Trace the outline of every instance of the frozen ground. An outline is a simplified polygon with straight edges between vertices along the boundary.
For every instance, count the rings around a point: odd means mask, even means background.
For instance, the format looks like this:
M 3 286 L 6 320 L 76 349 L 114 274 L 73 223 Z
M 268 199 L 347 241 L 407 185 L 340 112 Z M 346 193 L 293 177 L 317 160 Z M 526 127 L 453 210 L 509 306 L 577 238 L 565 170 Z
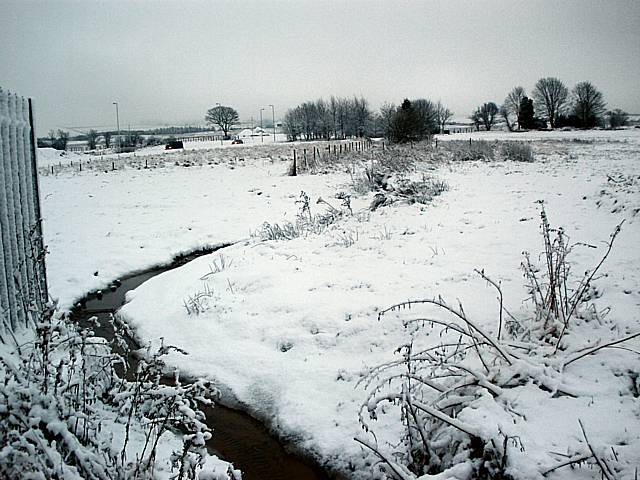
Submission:
M 576 249 L 574 270 L 580 272 L 595 264 L 616 224 L 626 221 L 598 284 L 597 309 L 612 308 L 601 324 L 585 325 L 568 340 L 572 348 L 638 331 L 640 327 L 640 265 L 639 234 L 640 130 L 617 132 L 541 132 L 507 137 L 533 141 L 538 157 L 536 163 L 456 163 L 420 168 L 448 182 L 450 189 L 427 206 L 397 204 L 367 212 L 372 194 L 352 199 L 354 213 L 329 226 L 324 232 L 288 241 L 260 241 L 249 236 L 265 221 L 296 220 L 300 190 L 310 195 L 312 213 L 326 212 L 325 204 L 315 204 L 319 196 L 338 207 L 335 193 L 350 190 L 351 178 L 342 173 L 285 177 L 288 164 L 278 153 L 217 159 L 215 152 L 202 152 L 212 163 L 188 167 L 165 161 L 154 169 L 68 172 L 41 177 L 50 287 L 63 306 L 126 273 L 169 261 L 174 255 L 206 245 L 238 241 L 235 245 L 158 276 L 131 293 L 122 313 L 146 340 L 161 338 L 190 352 L 188 356 L 172 358 L 186 371 L 218 380 L 229 403 L 237 402 L 272 425 L 285 438 L 335 468 L 362 471 L 369 459 L 351 438 L 364 435 L 358 424 L 358 410 L 367 395 L 354 384 L 367 368 L 393 358 L 393 350 L 408 340 L 405 328 L 391 317 L 377 321 L 378 310 L 402 300 L 440 296 L 454 303 L 460 299 L 468 315 L 489 330 L 496 330 L 495 293 L 472 271 L 477 267 L 502 284 L 508 309 L 524 317 L 530 309 L 520 267 L 523 251 L 541 252 L 538 200 L 544 200 L 552 225 L 563 225 L 572 239 L 599 247 Z M 567 373 L 567 386 L 581 395 L 576 399 L 556 398 L 525 387 L 511 391 L 514 410 L 526 413 L 527 421 L 518 421 L 514 433 L 528 439 L 524 455 L 515 454 L 523 478 L 536 478 L 534 472 L 558 459 L 549 453 L 576 451 L 581 438 L 577 418 L 599 445 L 618 445 L 622 461 L 640 463 L 640 410 L 623 373 L 637 370 L 637 353 L 611 350 L 583 361 Z M 379 442 L 397 441 L 399 424 L 383 418 L 375 425 Z M 598 471 L 566 468 L 550 474 L 549 478 L 598 478 Z M 466 419 L 480 428 L 496 428 L 489 409 L 479 409 L 477 418 Z M 204 313 L 189 315 L 183 303 L 202 292 Z M 472 133 L 474 139 L 502 138 L 506 133 Z

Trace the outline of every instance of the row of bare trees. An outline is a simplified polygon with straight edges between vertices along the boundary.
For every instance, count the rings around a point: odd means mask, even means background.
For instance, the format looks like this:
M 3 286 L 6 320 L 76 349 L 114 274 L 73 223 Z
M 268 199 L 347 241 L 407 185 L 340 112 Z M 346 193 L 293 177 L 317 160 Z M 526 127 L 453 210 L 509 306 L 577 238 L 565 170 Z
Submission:
M 444 129 L 454 114 L 440 102 L 435 103 L 426 99 L 404 100 L 400 107 L 393 104 L 384 104 L 378 113 L 369 109 L 369 103 L 364 97 L 343 98 L 331 96 L 328 101 L 321 99 L 314 101 L 305 102 L 287 111 L 284 117 L 283 126 L 289 140 L 343 139 L 350 137 L 376 137 L 382 135 L 394 142 L 400 142 L 418 140 Z
M 364 97 L 343 98 L 333 96 L 327 101 L 321 99 L 305 102 L 287 111 L 284 117 L 283 126 L 289 140 L 340 139 L 357 136 L 361 137 L 366 135 L 373 136 L 378 127 L 379 117 L 369 108 L 369 103 Z
M 514 87 L 509 93 L 500 107 L 493 102 L 486 103 L 476 109 L 470 117 L 478 130 L 482 124 L 486 130 L 490 130 L 495 123 L 498 117 L 502 117 L 509 130 L 539 128 L 546 127 L 547 121 L 551 128 L 570 126 L 582 128 L 590 128 L 600 125 L 604 127 L 606 123 L 613 129 L 627 124 L 628 115 L 620 109 L 606 111 L 606 105 L 602 92 L 589 81 L 578 82 L 570 92 L 560 79 L 553 77 L 546 77 L 538 80 L 533 89 L 531 99 L 527 94 L 524 88 L 520 86 Z

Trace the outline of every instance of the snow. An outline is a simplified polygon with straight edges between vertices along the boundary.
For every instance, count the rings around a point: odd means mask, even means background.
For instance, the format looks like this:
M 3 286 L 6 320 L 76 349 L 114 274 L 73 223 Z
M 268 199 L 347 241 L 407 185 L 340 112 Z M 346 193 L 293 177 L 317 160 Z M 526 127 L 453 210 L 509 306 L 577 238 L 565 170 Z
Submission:
M 109 164 L 113 161 L 118 162 L 141 157 L 164 155 L 172 156 L 194 151 L 228 149 L 238 150 L 242 151 L 244 145 L 233 145 L 231 140 L 216 141 L 208 140 L 206 141 L 183 141 L 184 148 L 179 150 L 165 150 L 164 144 L 140 148 L 134 152 L 122 153 L 104 152 L 100 153 L 92 152 L 81 154 L 73 152 L 61 151 L 48 147 L 38 148 L 38 166 L 43 167 L 49 167 L 58 165 L 67 166 L 81 162 L 85 163 L 96 162 L 100 160 L 109 160 Z M 273 135 L 265 132 L 262 143 L 259 136 L 250 137 L 244 142 L 250 145 L 274 145 Z M 277 133 L 275 144 L 286 142 L 286 134 Z M 190 138 L 177 136 L 178 139 Z
M 290 163 L 257 147 L 253 157 L 246 148 L 243 161 L 227 160 L 188 168 L 165 162 L 162 169 L 66 172 L 41 178 L 46 240 L 50 251 L 47 264 L 51 288 L 63 306 L 127 273 L 170 261 L 176 254 L 210 244 L 238 243 L 151 279 L 130 294 L 122 313 L 145 341 L 160 338 L 190 353 L 169 358 L 187 372 L 216 380 L 227 403 L 240 405 L 271 425 L 283 437 L 328 464 L 344 471 L 354 464 L 367 479 L 361 447 L 351 439 L 362 434 L 357 414 L 367 392 L 355 385 L 365 369 L 393 358 L 393 351 L 408 340 L 406 329 L 392 317 L 377 320 L 377 311 L 401 300 L 441 296 L 454 305 L 460 299 L 468 316 L 489 331 L 497 331 L 495 292 L 472 271 L 479 268 L 501 284 L 509 311 L 524 314 L 530 309 L 520 267 L 523 251 L 530 251 L 534 260 L 543 247 L 539 231 L 539 200 L 544 200 L 552 225 L 564 226 L 572 241 L 586 242 L 598 248 L 575 248 L 575 272 L 595 266 L 615 225 L 627 220 L 596 284 L 601 295 L 595 302 L 598 310 L 613 307 L 602 324 L 585 324 L 570 333 L 569 344 L 576 348 L 637 331 L 640 325 L 640 226 L 636 214 L 640 205 L 640 130 L 576 132 L 483 132 L 438 136 L 443 140 L 514 139 L 532 141 L 538 158 L 535 163 L 477 162 L 447 164 L 423 170 L 448 182 L 450 189 L 427 206 L 396 204 L 368 212 L 372 194 L 351 199 L 355 215 L 345 217 L 318 235 L 311 234 L 289 241 L 262 241 L 250 235 L 264 222 L 295 221 L 300 190 L 310 195 L 312 213 L 325 213 L 325 205 L 315 203 L 319 196 L 338 207 L 335 193 L 350 190 L 350 176 L 340 172 L 322 175 L 283 176 Z M 556 460 L 548 452 L 578 450 L 581 437 L 577 419 L 582 419 L 589 436 L 603 445 L 630 445 L 616 448 L 637 464 L 640 447 L 640 413 L 622 371 L 637 371 L 637 355 L 611 349 L 568 367 L 567 384 L 587 398 L 555 397 L 529 385 L 509 390 L 513 408 L 528 415 L 512 433 L 531 440 L 516 458 L 524 471 L 534 472 Z M 508 428 L 512 419 L 482 403 L 462 419 L 480 429 Z M 400 425 L 382 417 L 375 426 L 380 442 L 398 440 Z M 200 292 L 206 292 L 206 312 L 189 315 L 183 302 Z M 550 474 L 548 478 L 594 478 L 598 472 L 564 469 Z M 216 151 L 203 151 L 212 159 Z

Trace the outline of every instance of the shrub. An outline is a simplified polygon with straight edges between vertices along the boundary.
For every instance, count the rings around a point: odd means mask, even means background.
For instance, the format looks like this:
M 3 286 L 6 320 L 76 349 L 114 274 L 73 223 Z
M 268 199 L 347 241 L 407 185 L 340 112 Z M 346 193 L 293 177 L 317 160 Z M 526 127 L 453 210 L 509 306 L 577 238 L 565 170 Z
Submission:
M 125 325 L 112 317 L 113 342 L 94 336 L 90 329 L 81 329 L 64 316 L 55 314 L 53 308 L 47 308 L 41 315 L 36 327 L 34 341 L 18 346 L 11 354 L 4 344 L 0 360 L 0 443 L 0 478 L 130 479 L 153 479 L 157 460 L 157 448 L 175 428 L 184 430 L 183 447 L 171 457 L 175 479 L 195 478 L 198 472 L 205 474 L 203 467 L 207 455 L 205 441 L 212 436 L 197 402 L 210 402 L 205 398 L 211 392 L 202 381 L 182 385 L 177 378 L 173 386 L 161 383 L 165 365 L 162 358 L 169 352 L 181 350 L 161 344 L 156 351 L 147 350 L 134 367 L 130 367 L 127 344 L 122 332 L 128 331 Z M 117 375 L 117 370 L 129 372 L 131 381 Z M 116 353 L 116 349 L 124 350 L 123 354 Z
M 415 181 L 405 178 L 399 179 L 393 193 L 410 204 L 415 203 L 426 204 L 431 202 L 433 198 L 443 193 L 449 189 L 448 185 L 445 181 L 423 175 L 421 180 Z
M 453 160 L 462 161 L 489 161 L 494 159 L 495 155 L 493 146 L 488 142 L 482 140 L 478 141 L 455 141 L 443 142 L 444 148 L 452 154 Z
M 503 160 L 507 161 L 530 162 L 534 162 L 534 156 L 532 147 L 526 143 L 515 141 L 506 141 L 500 143 L 500 153 Z
M 350 202 L 350 196 L 342 192 L 337 194 L 336 198 L 342 201 L 341 206 L 346 208 L 346 210 L 336 208 L 328 202 L 319 197 L 315 204 L 324 204 L 328 207 L 325 213 L 312 214 L 310 199 L 306 192 L 302 191 L 299 198 L 296 202 L 299 206 L 299 210 L 295 222 L 285 222 L 281 224 L 265 222 L 257 232 L 257 236 L 262 240 L 291 240 L 295 238 L 309 234 L 319 234 L 329 225 L 336 222 L 347 212 L 352 213 Z
M 464 465 L 464 479 L 512 479 L 512 472 L 537 470 L 540 477 L 558 469 L 585 463 L 600 470 L 605 478 L 612 478 L 610 471 L 625 472 L 630 479 L 633 472 L 632 460 L 623 464 L 614 449 L 612 455 L 590 443 L 582 422 L 578 420 L 583 439 L 582 449 L 568 448 L 572 453 L 558 461 L 551 458 L 551 466 L 540 465 L 536 455 L 549 453 L 545 446 L 535 446 L 535 439 L 523 438 L 518 423 L 527 421 L 525 412 L 516 412 L 510 406 L 512 399 L 528 391 L 508 393 L 511 388 L 535 388 L 561 396 L 576 397 L 574 393 L 563 391 L 576 378 L 564 380 L 566 367 L 606 348 L 640 337 L 640 332 L 571 351 L 559 347 L 573 317 L 582 315 L 587 320 L 594 315 L 588 307 L 590 285 L 611 250 L 621 225 L 612 234 L 606 250 L 596 267 L 577 280 L 571 277 L 568 256 L 572 249 L 562 229 L 551 229 L 543 207 L 541 212 L 545 270 L 533 266 L 527 254 L 523 263 L 534 307 L 533 317 L 527 321 L 518 320 L 504 308 L 501 286 L 487 277 L 483 271 L 475 271 L 498 291 L 497 333 L 492 333 L 467 316 L 461 303 L 456 306 L 449 305 L 441 297 L 401 302 L 381 311 L 378 320 L 395 312 L 410 334 L 410 339 L 396 350 L 399 357 L 369 369 L 358 384 L 369 390 L 360 410 L 359 421 L 366 432 L 371 432 L 372 424 L 380 414 L 397 415 L 402 424 L 402 437 L 391 443 L 392 453 L 379 444 L 374 433 L 372 441 L 361 437 L 354 439 L 379 458 L 378 464 L 389 478 L 407 480 L 439 473 Z M 541 448 L 530 457 L 521 455 L 517 464 L 512 464 L 513 448 L 524 452 L 524 448 Z M 495 421 L 495 428 L 485 427 L 486 416 Z M 400 312 L 420 309 L 420 314 L 406 315 Z M 507 314 L 509 321 L 503 332 L 503 313 Z M 630 378 L 638 378 L 636 372 L 629 372 Z

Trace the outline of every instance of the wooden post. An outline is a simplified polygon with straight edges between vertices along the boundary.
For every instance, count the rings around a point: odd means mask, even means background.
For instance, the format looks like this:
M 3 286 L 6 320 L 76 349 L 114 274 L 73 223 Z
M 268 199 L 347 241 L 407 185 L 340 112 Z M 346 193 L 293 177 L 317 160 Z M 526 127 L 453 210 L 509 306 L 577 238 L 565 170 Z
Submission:
M 115 164 L 112 160 L 112 171 L 116 170 L 115 169 Z
M 51 165 L 51 173 L 54 174 L 54 167 L 55 166 Z
M 470 148 L 472 144 L 472 140 L 470 137 L 469 142 L 469 143 Z

